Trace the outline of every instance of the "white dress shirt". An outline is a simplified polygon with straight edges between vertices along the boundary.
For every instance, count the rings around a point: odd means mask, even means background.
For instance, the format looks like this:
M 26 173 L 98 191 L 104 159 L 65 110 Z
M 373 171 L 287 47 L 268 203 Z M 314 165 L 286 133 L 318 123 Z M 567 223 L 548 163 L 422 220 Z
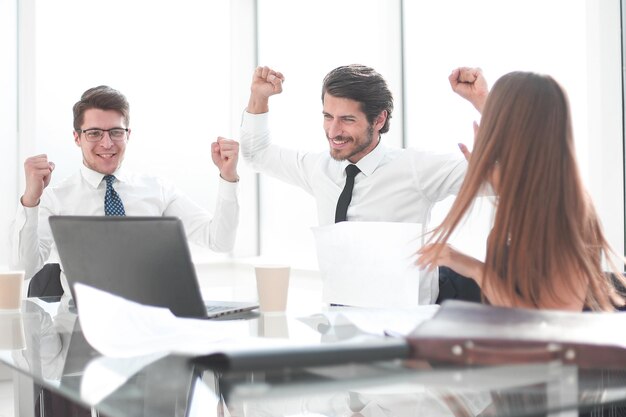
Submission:
M 467 166 L 462 154 L 440 154 L 412 149 L 396 149 L 385 146 L 382 142 L 356 164 L 361 171 L 356 177 L 351 201 L 346 218 L 353 221 L 374 221 L 407 222 L 428 224 L 431 210 L 435 203 L 457 193 L 463 181 Z M 336 204 L 346 180 L 345 167 L 351 162 L 333 160 L 328 152 L 301 152 L 272 144 L 268 127 L 268 113 L 255 115 L 244 111 L 240 141 L 243 157 L 255 170 L 299 187 L 316 198 L 319 225 L 326 225 L 334 223 Z
M 113 186 L 121 198 L 127 216 L 173 216 L 181 219 L 189 240 L 200 245 L 208 247 L 215 251 L 225 252 L 231 250 L 234 245 L 239 216 L 238 191 L 238 184 L 220 179 L 217 202 L 214 216 L 182 194 L 171 184 L 153 176 L 133 174 L 120 169 L 114 173 L 116 180 Z M 12 261 L 15 266 L 25 270 L 25 275 L 28 279 L 47 262 L 58 262 L 58 255 L 52 236 L 48 220 L 50 215 L 86 215 L 103 216 L 106 183 L 103 179 L 104 175 L 82 165 L 79 172 L 67 178 L 58 184 L 49 186 L 45 189 L 38 206 L 29 208 L 19 203 L 15 219 L 12 225 Z M 67 284 L 63 278 L 62 283 L 68 294 Z
M 468 165 L 462 154 L 441 154 L 411 149 L 396 149 L 385 146 L 381 141 L 375 149 L 356 163 L 361 173 L 356 175 L 352 198 L 347 213 L 347 219 L 353 221 L 372 221 L 418 223 L 427 227 L 434 204 L 450 195 L 456 195 L 461 186 Z M 312 195 L 316 200 L 319 225 L 334 224 L 336 205 L 346 181 L 345 167 L 351 162 L 333 160 L 329 152 L 301 152 L 276 145 L 271 143 L 268 125 L 268 113 L 255 115 L 244 111 L 241 129 L 240 144 L 243 157 L 255 170 L 299 187 Z M 429 282 L 420 282 L 420 303 L 435 303 L 439 292 L 438 275 L 429 273 Z

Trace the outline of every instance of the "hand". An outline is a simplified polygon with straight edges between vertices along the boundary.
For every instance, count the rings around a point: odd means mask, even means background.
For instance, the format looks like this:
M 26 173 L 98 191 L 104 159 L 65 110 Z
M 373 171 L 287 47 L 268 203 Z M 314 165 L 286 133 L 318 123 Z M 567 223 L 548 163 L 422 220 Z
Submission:
M 265 66 L 266 67 L 257 67 L 253 75 L 251 87 L 251 93 L 247 110 L 249 113 L 256 114 L 264 113 L 269 111 L 268 101 L 270 96 L 282 93 L 282 85 L 285 80 L 285 78 L 282 73 L 275 71 L 270 68 Z
M 458 143 L 458 146 L 460 150 L 464 156 L 468 163 L 471 157 L 471 153 L 465 144 L 461 143 Z
M 54 163 L 48 161 L 47 155 L 42 154 L 27 158 L 24 163 L 24 167 L 26 184 L 25 191 L 20 200 L 23 206 L 28 207 L 34 207 L 38 205 L 44 190 L 50 182 L 52 173 L 55 167 Z
M 453 91 L 469 101 L 481 114 L 489 91 L 487 83 L 480 68 L 461 67 L 452 71 L 449 77 L 449 81 Z
M 471 153 L 465 144 L 461 143 L 457 143 L 460 150 L 464 156 L 468 163 L 471 157 Z M 477 122 L 475 121 L 473 122 L 474 138 L 474 142 L 475 144 L 476 137 L 478 130 L 479 126 Z
M 214 163 L 218 168 L 220 172 L 220 176 L 225 180 L 229 182 L 236 182 L 240 179 L 237 173 L 237 166 L 239 150 L 239 143 L 236 141 L 228 139 L 219 136 L 216 142 L 212 143 L 211 147 L 212 159 Z
M 500 182 L 501 171 L 499 163 L 496 160 L 496 162 L 488 177 L 488 181 L 490 188 L 483 191 L 482 194 L 491 196 L 497 194 L 499 190 Z M 468 163 L 472 154 L 469 150 L 466 145 L 462 143 L 458 143 L 458 147 L 463 154 Z M 479 127 L 478 123 L 475 121 L 473 122 L 474 136 L 474 143 L 475 143 Z
M 421 248 L 418 252 L 419 257 L 416 263 L 420 268 L 424 268 L 429 270 L 433 270 L 439 266 L 446 266 L 452 269 L 456 272 L 462 275 L 474 279 L 480 286 L 482 279 L 483 268 L 484 264 L 480 261 L 457 250 L 449 244 L 429 244 Z

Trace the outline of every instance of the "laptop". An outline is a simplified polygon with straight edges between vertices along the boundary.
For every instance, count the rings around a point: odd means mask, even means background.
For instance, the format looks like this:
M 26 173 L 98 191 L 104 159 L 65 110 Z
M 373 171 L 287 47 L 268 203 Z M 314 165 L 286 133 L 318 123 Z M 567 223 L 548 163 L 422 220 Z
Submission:
M 176 317 L 215 318 L 230 314 L 245 312 L 257 308 L 258 304 L 246 302 L 203 301 L 182 221 L 174 217 L 90 216 L 49 216 L 49 222 L 62 265 L 73 295 L 75 283 L 80 282 L 142 304 L 169 308 Z

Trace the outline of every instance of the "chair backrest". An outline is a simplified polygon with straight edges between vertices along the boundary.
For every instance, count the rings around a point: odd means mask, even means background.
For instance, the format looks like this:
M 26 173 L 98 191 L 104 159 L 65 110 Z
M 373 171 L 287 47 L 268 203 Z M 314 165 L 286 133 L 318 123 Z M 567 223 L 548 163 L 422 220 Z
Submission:
M 626 294 L 626 289 L 622 284 L 617 278 L 614 273 L 610 272 L 606 272 L 604 273 L 608 274 L 612 282 L 620 293 L 622 294 Z M 616 310 L 622 311 L 626 311 L 626 306 L 621 306 L 616 308 L 618 309 Z M 624 275 L 626 276 L 626 272 Z
M 29 297 L 63 296 L 64 292 L 61 284 L 60 275 L 61 271 L 59 263 L 50 263 L 47 264 L 31 278 L 28 288 L 27 295 Z

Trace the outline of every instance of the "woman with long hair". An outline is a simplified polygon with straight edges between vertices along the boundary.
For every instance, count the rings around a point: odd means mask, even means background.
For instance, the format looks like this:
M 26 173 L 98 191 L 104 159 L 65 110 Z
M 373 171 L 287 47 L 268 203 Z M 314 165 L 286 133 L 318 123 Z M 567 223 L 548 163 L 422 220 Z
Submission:
M 433 230 L 428 243 L 419 252 L 418 266 L 426 267 L 447 266 L 459 273 L 475 280 L 489 303 L 502 306 L 555 309 L 580 311 L 585 309 L 608 311 L 624 305 L 624 297 L 615 287 L 623 285 L 625 280 L 621 272 L 624 260 L 611 249 L 604 235 L 591 199 L 584 187 L 577 167 L 568 99 L 560 85 L 550 76 L 527 72 L 512 72 L 498 79 L 488 96 L 463 185 L 448 214 L 440 225 Z M 485 263 L 458 251 L 446 243 L 471 208 L 474 200 L 489 183 L 496 194 L 496 206 L 493 224 L 487 243 Z M 606 273 L 602 262 L 607 262 L 613 275 Z

